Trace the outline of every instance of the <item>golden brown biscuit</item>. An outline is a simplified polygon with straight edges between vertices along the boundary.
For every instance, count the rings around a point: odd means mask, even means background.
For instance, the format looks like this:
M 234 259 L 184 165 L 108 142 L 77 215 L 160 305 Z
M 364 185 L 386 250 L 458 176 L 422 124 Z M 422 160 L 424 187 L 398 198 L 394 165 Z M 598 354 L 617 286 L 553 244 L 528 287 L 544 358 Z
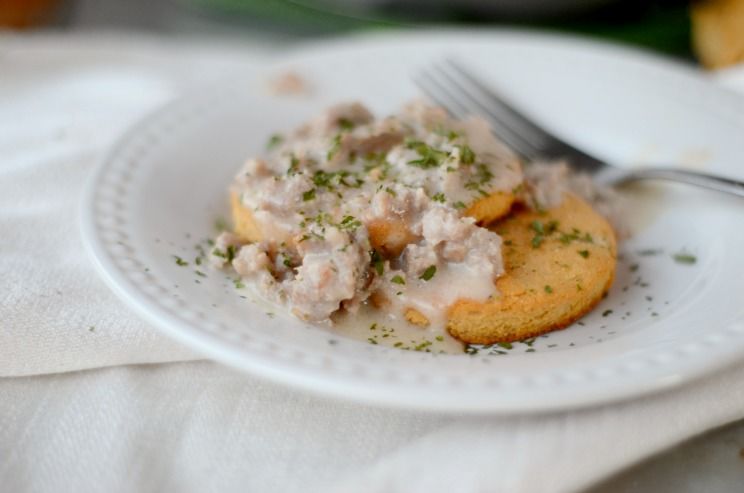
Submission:
M 744 0 L 707 0 L 692 3 L 691 11 L 693 47 L 700 61 L 708 68 L 721 68 L 744 60 Z
M 560 206 L 542 213 L 524 209 L 497 223 L 491 228 L 504 238 L 503 255 L 506 273 L 495 282 L 499 293 L 491 300 L 484 302 L 460 300 L 449 309 L 447 329 L 455 337 L 467 343 L 487 344 L 520 340 L 565 327 L 586 313 L 601 300 L 613 281 L 616 262 L 616 238 L 610 225 L 586 203 L 574 195 L 567 195 Z
M 506 216 L 509 212 L 516 199 L 515 195 L 510 192 L 501 192 L 497 191 L 490 195 L 475 202 L 465 210 L 465 215 L 475 218 L 478 224 L 486 225 Z

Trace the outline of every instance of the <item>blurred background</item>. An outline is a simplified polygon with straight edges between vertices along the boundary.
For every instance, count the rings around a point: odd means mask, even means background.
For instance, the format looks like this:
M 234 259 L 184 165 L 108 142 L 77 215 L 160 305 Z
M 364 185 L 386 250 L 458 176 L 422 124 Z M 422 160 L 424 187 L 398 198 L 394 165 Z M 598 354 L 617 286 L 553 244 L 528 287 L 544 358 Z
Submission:
M 0 0 L 0 26 L 15 29 L 133 29 L 173 35 L 195 35 L 249 36 L 288 41 L 298 41 L 354 31 L 377 30 L 433 25 L 462 26 L 503 26 L 540 28 L 591 35 L 642 46 L 686 60 L 697 61 L 710 68 L 723 67 L 744 59 L 744 0 L 706 0 L 691 3 L 685 0 L 323 0 Z

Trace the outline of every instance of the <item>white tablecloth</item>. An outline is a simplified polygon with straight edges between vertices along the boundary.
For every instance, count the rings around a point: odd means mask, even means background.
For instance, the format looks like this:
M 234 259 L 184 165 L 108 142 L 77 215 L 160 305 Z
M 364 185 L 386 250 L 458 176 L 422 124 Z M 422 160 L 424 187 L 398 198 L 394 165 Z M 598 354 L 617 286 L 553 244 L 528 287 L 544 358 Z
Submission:
M 504 418 L 443 416 L 387 410 L 322 398 L 264 382 L 198 358 L 194 353 L 163 337 L 122 305 L 98 279 L 83 251 L 77 225 L 78 200 L 86 177 L 112 140 L 137 117 L 180 92 L 261 62 L 266 46 L 185 42 L 107 35 L 18 37 L 0 35 L 0 378 L 0 491 L 160 491 L 293 491 L 550 492 L 575 491 L 663 449 L 710 428 L 744 417 L 744 365 L 673 391 L 621 404 L 559 414 Z M 729 71 L 718 78 L 744 90 L 743 72 Z

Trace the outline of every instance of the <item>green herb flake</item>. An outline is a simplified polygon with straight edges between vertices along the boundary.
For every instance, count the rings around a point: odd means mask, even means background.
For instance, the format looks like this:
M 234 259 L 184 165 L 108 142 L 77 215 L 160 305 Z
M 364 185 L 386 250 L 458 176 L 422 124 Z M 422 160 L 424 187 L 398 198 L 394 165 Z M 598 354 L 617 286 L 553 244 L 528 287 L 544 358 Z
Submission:
M 697 257 L 691 254 L 683 252 L 680 252 L 673 255 L 672 257 L 675 262 L 680 264 L 691 265 L 697 263 Z
M 188 266 L 189 264 L 188 262 L 184 260 L 180 257 L 176 255 L 173 255 L 175 262 L 178 266 Z
M 214 220 L 214 225 L 213 223 L 214 228 L 217 232 L 221 232 L 225 231 L 230 228 L 227 222 L 224 218 L 219 217 Z
M 278 134 L 275 134 L 271 135 L 267 143 L 267 149 L 271 150 L 279 145 L 283 142 L 284 138 L 282 135 Z
M 553 292 L 553 288 L 549 285 L 545 285 L 544 287 L 544 291 L 549 294 L 552 294 Z
M 340 229 L 349 231 L 353 231 L 362 225 L 361 221 L 350 215 L 346 215 L 338 225 Z
M 440 335 L 439 335 L 435 337 L 436 340 L 440 342 L 443 342 L 444 340 L 444 336 Z
M 399 275 L 395 275 L 391 280 L 391 282 L 396 284 L 405 285 L 405 280 Z
M 589 257 L 590 253 L 588 250 L 579 250 L 578 253 L 581 257 L 585 258 L 585 259 Z
M 465 145 L 456 146 L 460 149 L 460 159 L 463 164 L 473 164 L 475 161 L 475 154 L 469 146 Z
M 663 253 L 663 250 L 659 249 L 646 249 L 642 250 L 639 250 L 637 253 L 642 256 L 654 256 Z
M 236 289 L 240 289 L 245 288 L 245 285 L 240 278 L 237 278 L 233 280 L 234 285 Z
M 425 169 L 430 169 L 440 166 L 449 155 L 445 152 L 434 148 L 421 141 L 412 140 L 405 143 L 408 148 L 416 151 L 420 157 L 419 159 L 411 160 L 407 164 Z
M 446 199 L 444 193 L 441 193 L 441 192 L 432 196 L 432 200 L 437 202 L 444 203 Z
M 341 147 L 341 134 L 337 134 L 333 139 L 330 147 L 327 153 L 326 159 L 330 162 L 333 158 L 339 151 Z
M 314 188 L 304 192 L 303 193 L 302 195 L 303 201 L 308 201 L 312 200 L 316 198 L 316 188 L 315 190 Z
M 432 265 L 427 268 L 419 278 L 425 281 L 428 281 L 432 279 L 436 273 L 437 269 L 435 265 Z
M 235 245 L 228 245 L 226 249 L 226 259 L 228 263 L 232 262 L 236 255 L 236 249 Z
M 195 274 L 201 277 L 207 277 L 207 275 L 205 273 L 198 270 L 194 270 Z
M 337 123 L 340 129 L 347 131 L 353 130 L 355 126 L 354 122 L 346 118 L 339 118 Z
M 539 234 L 537 234 L 531 239 L 531 244 L 533 248 L 538 248 L 542 243 L 544 239 L 543 235 Z
M 466 207 L 466 206 L 462 201 L 458 201 L 453 204 L 453 206 L 457 209 L 465 209 Z
M 613 310 L 609 309 L 607 310 L 606 310 L 602 313 L 602 317 L 606 317 L 612 314 L 613 312 Z
M 384 262 L 381 256 L 377 250 L 371 250 L 370 255 L 372 264 L 378 276 L 382 276 L 384 272 Z
M 290 165 L 287 171 L 287 175 L 293 176 L 294 175 L 298 172 L 299 164 L 299 160 L 293 153 L 290 157 Z

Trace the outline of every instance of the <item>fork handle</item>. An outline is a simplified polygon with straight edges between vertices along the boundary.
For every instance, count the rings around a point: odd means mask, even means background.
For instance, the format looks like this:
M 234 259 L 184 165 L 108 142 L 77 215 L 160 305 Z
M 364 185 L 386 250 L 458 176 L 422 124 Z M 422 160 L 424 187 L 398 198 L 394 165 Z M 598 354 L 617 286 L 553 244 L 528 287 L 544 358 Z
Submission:
M 731 194 L 744 198 L 744 182 L 724 177 L 703 173 L 696 172 L 675 168 L 652 168 L 623 169 L 619 172 L 606 177 L 605 182 L 612 185 L 625 183 L 638 180 L 655 179 L 671 181 L 684 183 Z

